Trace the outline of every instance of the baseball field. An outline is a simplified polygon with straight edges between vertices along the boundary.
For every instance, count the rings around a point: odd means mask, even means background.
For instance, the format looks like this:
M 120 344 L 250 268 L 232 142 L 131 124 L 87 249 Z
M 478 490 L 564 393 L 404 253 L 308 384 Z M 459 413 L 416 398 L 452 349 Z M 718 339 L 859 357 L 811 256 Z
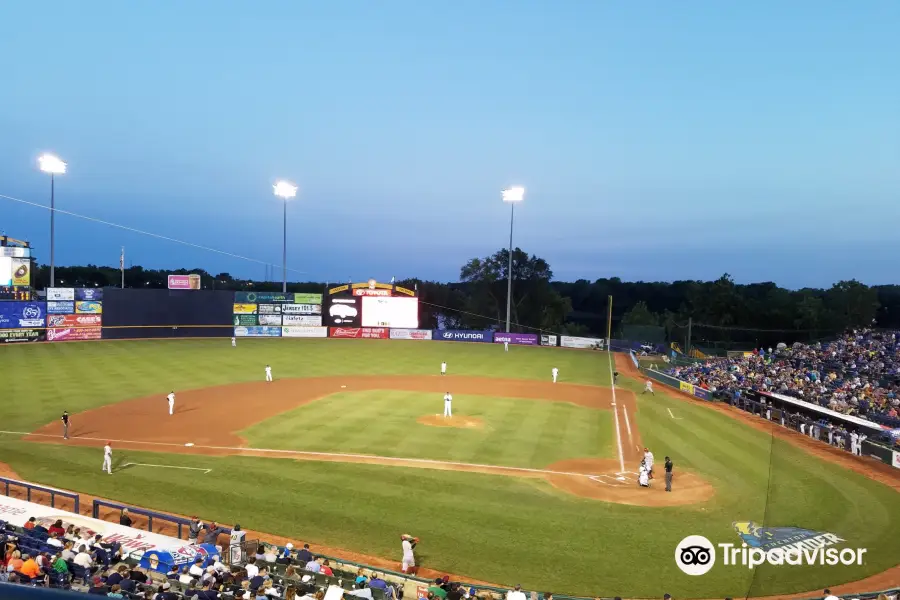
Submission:
M 227 339 L 32 344 L 0 348 L 4 394 L 0 410 L 0 461 L 27 480 L 164 511 L 192 514 L 309 543 L 315 548 L 400 561 L 399 533 L 421 537 L 416 559 L 424 567 L 480 581 L 583 596 L 657 597 L 664 591 L 681 598 L 790 594 L 856 581 L 861 589 L 880 589 L 900 579 L 900 479 L 847 456 L 832 455 L 743 415 L 656 388 L 656 395 L 642 395 L 643 382 L 629 377 L 628 356 L 551 348 L 537 348 L 425 341 L 242 339 L 234 349 Z M 736 522 L 833 534 L 847 547 L 868 549 L 862 566 L 717 567 L 701 578 L 682 574 L 673 558 L 676 545 L 687 535 L 703 535 L 714 543 L 741 543 Z M 634 477 L 645 445 L 655 454 L 658 479 L 649 489 L 638 487 Z M 664 455 L 675 461 L 674 490 L 666 493 L 660 480 Z M 101 473 L 103 443 L 113 440 L 115 474 Z M 72 414 L 71 440 L 62 441 L 59 417 L 64 409 Z M 444 392 L 453 394 L 453 418 L 442 417 Z M 165 394 L 176 392 L 175 415 L 169 416 Z M 264 382 L 264 365 L 272 365 L 275 382 Z M 610 382 L 613 368 L 623 373 L 614 389 Z M 551 383 L 551 368 L 559 368 L 560 383 Z M 448 362 L 448 376 L 438 374 L 441 361 Z

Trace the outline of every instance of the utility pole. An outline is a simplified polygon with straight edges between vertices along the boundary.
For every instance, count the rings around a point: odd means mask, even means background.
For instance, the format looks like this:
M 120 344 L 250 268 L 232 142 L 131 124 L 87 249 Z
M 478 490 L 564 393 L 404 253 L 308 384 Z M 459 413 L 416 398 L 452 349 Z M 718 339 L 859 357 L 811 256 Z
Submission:
M 689 317 L 686 344 L 686 353 L 688 358 L 691 358 L 691 345 L 692 323 L 692 319 L 693 318 Z

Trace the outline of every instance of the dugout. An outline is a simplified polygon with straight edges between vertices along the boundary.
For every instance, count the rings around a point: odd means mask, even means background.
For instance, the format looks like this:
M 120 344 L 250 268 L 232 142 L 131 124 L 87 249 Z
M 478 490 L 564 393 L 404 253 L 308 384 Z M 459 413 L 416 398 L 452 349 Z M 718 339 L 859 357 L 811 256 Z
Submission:
M 234 292 L 226 290 L 190 290 L 105 288 L 104 293 L 102 339 L 212 337 L 231 337 L 233 333 L 233 311 Z

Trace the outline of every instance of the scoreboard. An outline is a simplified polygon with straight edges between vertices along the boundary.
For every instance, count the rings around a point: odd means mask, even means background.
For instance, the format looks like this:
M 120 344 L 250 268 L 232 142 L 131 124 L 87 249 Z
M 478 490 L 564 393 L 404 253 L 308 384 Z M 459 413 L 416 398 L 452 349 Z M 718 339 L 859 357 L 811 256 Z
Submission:
M 21 286 L 0 286 L 0 301 L 28 301 L 32 300 L 32 289 Z

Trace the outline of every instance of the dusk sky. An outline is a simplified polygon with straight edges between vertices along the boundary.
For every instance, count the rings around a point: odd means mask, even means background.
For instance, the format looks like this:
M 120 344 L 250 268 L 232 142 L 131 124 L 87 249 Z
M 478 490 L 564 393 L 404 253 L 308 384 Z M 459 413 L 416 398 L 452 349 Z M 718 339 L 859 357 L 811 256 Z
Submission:
M 739 282 L 770 280 L 794 288 L 856 278 L 870 284 L 898 283 L 900 186 L 900 1 L 843 0 L 639 2 L 591 0 L 526 0 L 253 2 L 163 0 L 159 2 L 5 2 L 0 14 L 0 195 L 49 204 L 50 178 L 36 168 L 40 152 L 56 152 L 70 167 L 56 182 L 59 208 L 281 265 L 282 206 L 270 188 L 277 178 L 291 178 L 301 189 L 288 208 L 288 264 L 292 280 L 328 281 L 403 278 L 456 280 L 466 259 L 490 254 L 509 243 L 509 208 L 500 201 L 500 189 L 516 183 L 527 187 L 525 202 L 517 208 L 514 244 L 549 261 L 558 280 L 619 276 L 628 280 L 711 279 L 727 271 Z M 262 279 L 264 266 L 60 215 L 57 219 L 57 264 L 117 264 L 121 245 L 129 262 L 152 268 L 198 267 Z M 49 262 L 49 212 L 0 197 L 0 232 L 32 241 L 41 262 Z

